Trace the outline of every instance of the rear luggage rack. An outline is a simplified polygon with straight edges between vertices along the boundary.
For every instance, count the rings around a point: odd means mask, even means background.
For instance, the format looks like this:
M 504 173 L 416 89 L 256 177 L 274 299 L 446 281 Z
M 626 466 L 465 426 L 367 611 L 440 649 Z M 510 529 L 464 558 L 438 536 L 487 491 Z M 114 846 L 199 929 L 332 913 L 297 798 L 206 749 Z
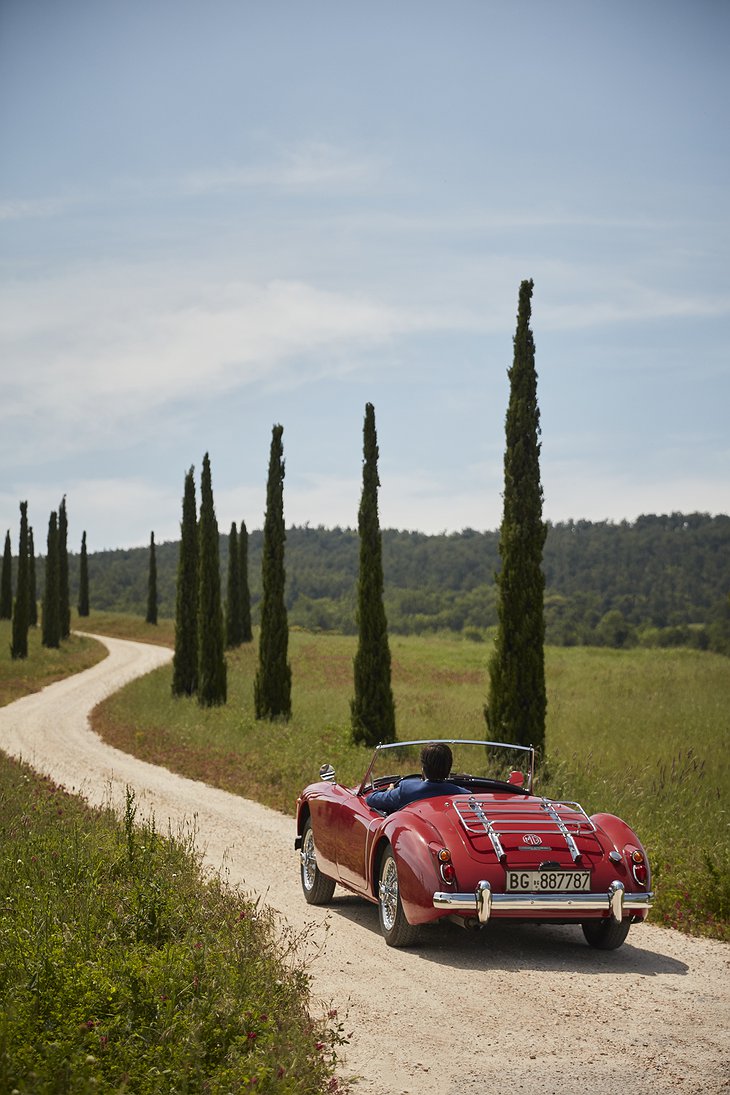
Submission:
M 548 837 L 560 837 L 564 840 L 574 862 L 579 862 L 581 855 L 575 840 L 576 836 L 588 836 L 596 832 L 596 826 L 578 803 L 545 799 L 527 802 L 505 802 L 471 796 L 454 798 L 453 805 L 467 833 L 472 836 L 487 835 L 500 862 L 504 862 L 507 858 L 500 838 L 508 834 L 534 834 L 541 839 Z M 578 816 L 565 816 L 566 811 Z

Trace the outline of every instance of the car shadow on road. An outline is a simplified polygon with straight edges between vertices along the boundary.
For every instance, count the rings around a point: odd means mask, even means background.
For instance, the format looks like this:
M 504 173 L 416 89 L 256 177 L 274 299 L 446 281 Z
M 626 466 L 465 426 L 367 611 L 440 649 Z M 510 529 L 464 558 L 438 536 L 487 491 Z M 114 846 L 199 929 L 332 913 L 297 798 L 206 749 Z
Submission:
M 613 951 L 601 951 L 587 945 L 579 925 L 519 924 L 493 921 L 480 931 L 469 931 L 444 921 L 423 927 L 419 944 L 405 952 L 424 960 L 456 970 L 473 971 L 477 969 L 491 970 L 565 972 L 590 974 L 603 972 L 649 976 L 666 975 L 684 976 L 690 971 L 687 964 L 661 952 L 642 946 L 642 924 L 632 927 L 627 940 L 621 948 Z M 339 916 L 373 934 L 380 936 L 377 906 L 338 889 L 330 906 L 334 921 Z

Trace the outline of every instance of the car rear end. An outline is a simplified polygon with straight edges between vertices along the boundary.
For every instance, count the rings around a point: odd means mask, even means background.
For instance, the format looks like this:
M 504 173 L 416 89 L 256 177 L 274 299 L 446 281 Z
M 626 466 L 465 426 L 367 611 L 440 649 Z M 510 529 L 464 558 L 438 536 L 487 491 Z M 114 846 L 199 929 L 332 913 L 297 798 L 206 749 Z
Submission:
M 450 854 L 453 867 L 448 886 L 433 895 L 434 908 L 476 920 L 482 925 L 492 918 L 509 918 L 518 920 L 584 923 L 593 919 L 643 921 L 652 902 L 647 856 L 632 831 L 617 818 L 612 833 L 609 815 L 602 815 L 602 824 L 588 816 L 579 804 L 536 797 L 476 794 L 455 797 L 450 805 L 455 839 Z

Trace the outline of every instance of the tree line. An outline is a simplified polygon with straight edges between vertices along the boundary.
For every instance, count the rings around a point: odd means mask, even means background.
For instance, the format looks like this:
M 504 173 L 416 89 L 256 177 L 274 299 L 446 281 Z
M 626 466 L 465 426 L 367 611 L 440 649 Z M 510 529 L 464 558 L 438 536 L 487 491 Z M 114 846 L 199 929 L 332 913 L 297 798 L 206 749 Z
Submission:
M 557 645 L 692 645 L 720 649 L 711 638 L 730 592 L 730 516 L 699 513 L 644 516 L 632 522 L 548 522 L 544 551 L 546 642 Z M 382 529 L 382 551 L 385 604 L 389 631 L 400 634 L 452 631 L 477 639 L 497 623 L 495 574 L 499 567 L 499 532 L 467 529 L 457 533 L 431 535 L 406 530 Z M 359 543 L 357 529 L 291 526 L 286 529 L 286 606 L 291 626 L 356 634 L 356 599 Z M 149 548 L 143 547 L 89 553 L 86 562 L 93 609 L 145 614 L 148 591 Z M 156 544 L 158 605 L 161 617 L 174 618 L 179 540 Z M 247 535 L 251 623 L 257 626 L 260 616 L 263 530 L 251 530 Z M 83 554 L 69 552 L 71 603 L 79 601 L 79 575 Z M 220 534 L 221 585 L 226 596 L 230 550 L 228 535 Z M 44 558 L 35 559 L 39 598 L 43 594 Z

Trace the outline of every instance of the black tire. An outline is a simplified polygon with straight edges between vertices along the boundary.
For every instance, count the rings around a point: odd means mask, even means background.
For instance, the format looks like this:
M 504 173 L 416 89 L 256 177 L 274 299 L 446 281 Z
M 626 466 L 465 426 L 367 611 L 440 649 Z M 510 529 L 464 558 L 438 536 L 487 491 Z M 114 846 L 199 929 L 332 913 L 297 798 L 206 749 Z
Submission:
M 606 950 L 618 949 L 624 942 L 628 934 L 631 922 L 628 918 L 618 921 L 611 918 L 586 921 L 581 924 L 585 938 L 589 945 L 597 949 Z
M 410 924 L 406 918 L 400 898 L 397 865 L 392 849 L 388 846 L 381 861 L 379 875 L 378 902 L 380 927 L 386 943 L 393 947 L 407 947 L 417 942 L 420 934 L 418 927 Z
M 323 874 L 319 870 L 316 859 L 316 851 L 311 820 L 308 818 L 304 825 L 302 836 L 302 843 L 300 855 L 300 877 L 305 900 L 312 905 L 327 905 L 332 898 L 335 886 L 334 880 Z

